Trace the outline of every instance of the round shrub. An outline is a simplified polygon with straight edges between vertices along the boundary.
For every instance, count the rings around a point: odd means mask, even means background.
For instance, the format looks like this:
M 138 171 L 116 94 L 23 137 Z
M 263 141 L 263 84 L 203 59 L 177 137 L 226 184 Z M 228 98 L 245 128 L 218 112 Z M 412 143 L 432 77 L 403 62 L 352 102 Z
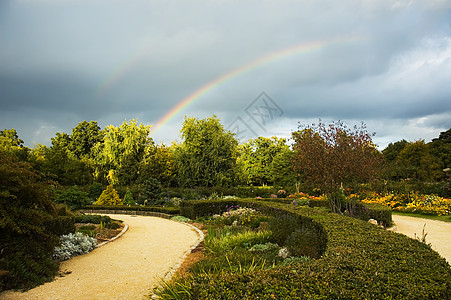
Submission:
M 303 228 L 295 230 L 286 240 L 286 245 L 288 249 L 292 256 L 296 256 L 297 257 L 301 256 L 305 256 L 313 258 L 318 258 L 320 255 L 320 251 L 318 242 L 318 238 L 315 232 L 308 228 Z

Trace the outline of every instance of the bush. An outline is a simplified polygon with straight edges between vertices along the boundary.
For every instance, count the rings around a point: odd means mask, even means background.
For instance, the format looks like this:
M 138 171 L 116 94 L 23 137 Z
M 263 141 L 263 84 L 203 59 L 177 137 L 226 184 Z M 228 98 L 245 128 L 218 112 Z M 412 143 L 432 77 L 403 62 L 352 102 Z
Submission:
M 111 223 L 113 221 L 112 220 L 109 216 L 97 215 L 79 215 L 74 218 L 75 223 L 85 223 L 100 224 L 101 222 L 105 224 Z
M 123 203 L 121 199 L 119 197 L 116 191 L 112 185 L 109 185 L 102 193 L 94 204 L 95 205 L 122 205 Z
M 86 205 L 90 204 L 90 200 L 88 194 L 79 189 L 77 185 L 70 187 L 65 190 L 59 195 L 57 197 L 55 200 L 56 203 L 60 203 L 65 204 L 72 209 L 75 210 L 83 208 Z
M 127 189 L 125 195 L 124 194 L 123 204 L 126 205 L 130 206 L 132 205 L 136 205 L 136 203 L 134 199 L 131 191 L 129 190 L 131 189 Z
M 125 205 L 119 206 L 106 206 L 94 205 L 93 205 L 86 206 L 85 210 L 100 210 L 121 211 L 125 211 L 154 212 L 167 214 L 174 215 L 180 214 L 180 209 L 176 207 L 151 206 L 123 206 Z
M 321 251 L 318 240 L 318 237 L 314 231 L 308 228 L 302 228 L 300 229 L 296 229 L 287 239 L 285 243 L 289 252 L 290 252 L 291 256 L 306 256 L 312 258 L 319 258 L 321 255 Z
M 451 268 L 444 258 L 423 243 L 405 236 L 388 231 L 363 221 L 341 215 L 328 213 L 320 209 L 267 202 L 256 202 L 251 206 L 274 216 L 287 214 L 297 216 L 302 228 L 311 228 L 319 238 L 319 248 L 323 251 L 320 259 L 311 260 L 307 263 L 292 264 L 288 267 L 276 266 L 268 269 L 258 268 L 246 273 L 236 272 L 232 274 L 223 272 L 215 273 L 202 272 L 196 273 L 187 281 L 185 290 L 190 296 L 181 299 L 308 299 L 450 299 L 451 281 Z M 239 206 L 251 205 L 253 201 L 239 200 Z
M 178 221 L 178 222 L 182 222 L 186 223 L 191 221 L 192 220 L 183 216 L 175 216 L 171 218 L 171 220 Z
M 71 234 L 61 236 L 60 239 L 61 244 L 59 246 L 55 247 L 53 255 L 53 259 L 60 261 L 69 259 L 74 256 L 85 254 L 93 250 L 97 243 L 96 239 L 82 234 L 83 233 L 77 233 Z

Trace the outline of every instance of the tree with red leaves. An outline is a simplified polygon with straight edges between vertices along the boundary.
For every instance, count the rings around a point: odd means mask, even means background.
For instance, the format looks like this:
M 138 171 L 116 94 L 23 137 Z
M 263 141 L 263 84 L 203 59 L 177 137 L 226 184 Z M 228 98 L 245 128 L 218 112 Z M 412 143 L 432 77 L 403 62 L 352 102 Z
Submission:
M 328 125 L 319 120 L 319 124 L 305 125 L 298 125 L 298 131 L 292 133 L 294 142 L 293 146 L 294 154 L 293 164 L 296 171 L 300 176 L 301 179 L 307 186 L 319 188 L 328 196 L 330 207 L 333 212 L 341 212 L 343 207 L 342 189 L 355 187 L 358 184 L 367 183 L 374 179 L 379 169 L 380 163 L 380 154 L 372 141 L 372 136 L 367 131 L 364 122 L 359 127 L 354 125 L 353 129 L 348 128 L 343 122 L 333 122 Z

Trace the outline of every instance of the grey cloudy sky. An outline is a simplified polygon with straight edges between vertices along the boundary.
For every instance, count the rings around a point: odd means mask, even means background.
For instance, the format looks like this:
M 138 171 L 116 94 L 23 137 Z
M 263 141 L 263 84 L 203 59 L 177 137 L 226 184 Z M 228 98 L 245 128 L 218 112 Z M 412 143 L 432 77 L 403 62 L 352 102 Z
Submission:
M 125 120 L 135 118 L 140 122 L 154 126 L 177 105 L 204 87 L 210 87 L 151 134 L 157 142 L 169 143 L 179 138 L 179 131 L 185 115 L 203 118 L 216 114 L 225 126 L 240 133 L 242 139 L 274 135 L 288 137 L 299 123 L 312 123 L 320 118 L 325 121 L 342 120 L 350 126 L 365 121 L 370 132 L 377 132 L 374 140 L 380 148 L 401 139 L 428 141 L 451 127 L 451 1 L 435 0 L 401 1 L 359 0 L 328 1 L 306 0 L 251 1 L 115 0 L 0 0 L 0 128 L 15 128 L 27 145 L 48 144 L 56 132 L 68 132 L 83 120 L 97 120 L 102 127 L 111 124 L 118 126 Z M 264 91 L 267 96 L 257 98 Z

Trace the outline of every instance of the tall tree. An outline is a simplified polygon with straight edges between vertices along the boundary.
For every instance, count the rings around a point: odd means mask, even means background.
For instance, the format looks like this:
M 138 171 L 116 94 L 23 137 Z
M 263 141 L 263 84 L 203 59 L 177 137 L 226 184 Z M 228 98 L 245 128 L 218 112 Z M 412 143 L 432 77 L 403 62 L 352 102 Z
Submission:
M 341 200 L 339 197 L 340 188 L 352 187 L 357 184 L 369 182 L 376 176 L 379 165 L 379 153 L 372 142 L 371 135 L 367 133 L 366 126 L 362 123 L 360 127 L 355 126 L 351 130 L 343 122 L 334 122 L 328 125 L 325 124 L 320 121 L 318 125 L 305 126 L 299 126 L 299 131 L 293 133 L 294 143 L 293 147 L 294 151 L 294 165 L 297 171 L 308 185 L 319 188 L 328 195 L 332 211 L 336 212 L 340 212 L 342 208 Z
M 14 128 L 8 129 L 0 130 L 0 151 L 8 153 L 16 156 L 22 160 L 26 160 L 29 149 L 23 145 L 24 141 L 21 139 L 19 137 L 16 130 Z
M 139 173 L 139 164 L 142 160 L 148 148 L 154 146 L 153 140 L 149 137 L 150 131 L 150 126 L 138 125 L 136 120 L 130 120 L 129 122 L 124 121 L 119 128 L 112 125 L 106 127 L 104 131 L 104 139 L 103 143 L 97 143 L 93 151 L 97 165 L 96 174 L 101 177 L 105 176 L 111 184 L 116 184 L 127 185 L 135 183 Z
M 88 122 L 85 120 L 77 125 L 77 126 L 72 129 L 72 133 L 70 137 L 70 141 L 68 146 L 70 151 L 74 153 L 76 157 L 80 158 L 85 157 L 91 157 L 91 151 L 94 146 L 99 142 L 103 141 L 103 135 L 101 129 L 98 125 L 96 121 L 92 121 Z
M 435 181 L 443 177 L 445 175 L 442 171 L 443 165 L 441 160 L 430 153 L 429 145 L 425 144 L 424 140 L 414 142 L 410 142 L 399 154 L 399 162 L 402 167 L 401 171 L 403 175 L 403 178 L 408 178 L 420 181 L 429 181 L 427 182 Z
M 451 168 L 451 128 L 445 132 L 441 132 L 438 138 L 433 139 L 431 143 L 429 143 L 431 153 L 442 161 L 445 168 Z
M 265 185 L 274 183 L 272 175 L 276 175 L 272 171 L 272 167 L 274 166 L 273 161 L 276 156 L 283 151 L 289 151 L 289 147 L 284 138 L 271 137 L 273 138 L 258 137 L 258 138 L 249 140 L 249 141 L 241 145 L 240 150 L 240 156 L 239 160 L 243 168 L 244 177 L 246 178 L 247 184 L 256 185 Z
M 201 119 L 185 117 L 185 120 L 181 132 L 183 143 L 176 146 L 175 157 L 179 181 L 182 186 L 229 186 L 236 183 L 236 161 L 238 153 L 237 150 L 238 143 L 234 136 L 230 131 L 226 131 L 218 118 L 215 115 L 206 119 Z

